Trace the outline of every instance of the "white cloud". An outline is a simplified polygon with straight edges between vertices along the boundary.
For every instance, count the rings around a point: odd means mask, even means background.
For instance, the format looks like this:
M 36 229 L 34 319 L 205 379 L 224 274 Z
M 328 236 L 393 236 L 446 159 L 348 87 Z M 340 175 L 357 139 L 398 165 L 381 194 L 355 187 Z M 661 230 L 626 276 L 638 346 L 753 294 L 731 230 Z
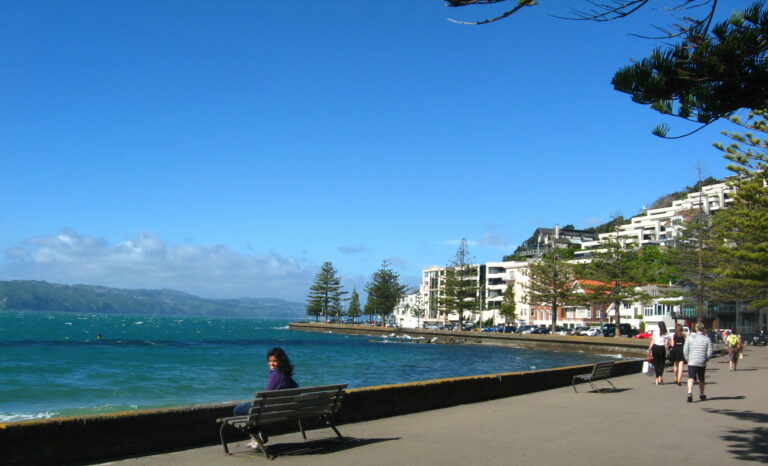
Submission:
M 338 251 L 341 253 L 346 254 L 354 254 L 367 252 L 370 250 L 366 247 L 361 245 L 357 246 L 348 246 L 344 245 L 338 247 Z
M 60 234 L 30 238 L 5 250 L 5 263 L 0 270 L 2 279 L 31 279 L 70 284 L 87 284 L 126 288 L 170 288 L 205 297 L 271 297 L 302 301 L 313 278 L 316 267 L 312 264 L 305 264 L 298 259 L 273 253 L 241 254 L 223 245 L 199 246 L 187 244 L 171 245 L 151 233 L 139 233 L 133 238 L 113 245 L 104 239 L 81 235 L 73 230 L 64 230 Z
M 509 246 L 509 242 L 506 237 L 502 235 L 491 233 L 485 233 L 483 237 L 478 243 L 483 246 L 494 247 L 500 247 L 504 248 Z

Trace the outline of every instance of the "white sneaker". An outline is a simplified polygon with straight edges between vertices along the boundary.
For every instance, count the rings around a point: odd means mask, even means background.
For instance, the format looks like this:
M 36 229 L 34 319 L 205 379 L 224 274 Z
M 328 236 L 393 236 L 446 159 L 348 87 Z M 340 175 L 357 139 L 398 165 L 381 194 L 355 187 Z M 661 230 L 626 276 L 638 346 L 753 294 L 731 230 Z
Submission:
M 252 440 L 245 445 L 249 448 L 256 449 L 260 448 L 258 444 L 255 440 Z

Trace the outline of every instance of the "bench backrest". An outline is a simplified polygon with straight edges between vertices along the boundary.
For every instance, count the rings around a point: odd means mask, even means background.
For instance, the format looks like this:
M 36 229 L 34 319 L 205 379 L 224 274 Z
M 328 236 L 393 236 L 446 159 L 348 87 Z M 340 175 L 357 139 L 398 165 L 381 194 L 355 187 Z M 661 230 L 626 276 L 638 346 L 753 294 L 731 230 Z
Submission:
M 595 364 L 592 374 L 592 378 L 595 379 L 606 378 L 610 376 L 614 364 L 613 360 L 608 362 L 603 362 Z
M 250 409 L 248 422 L 261 425 L 280 422 L 323 416 L 332 414 L 339 410 L 347 384 L 332 385 L 280 390 L 266 391 L 257 393 Z

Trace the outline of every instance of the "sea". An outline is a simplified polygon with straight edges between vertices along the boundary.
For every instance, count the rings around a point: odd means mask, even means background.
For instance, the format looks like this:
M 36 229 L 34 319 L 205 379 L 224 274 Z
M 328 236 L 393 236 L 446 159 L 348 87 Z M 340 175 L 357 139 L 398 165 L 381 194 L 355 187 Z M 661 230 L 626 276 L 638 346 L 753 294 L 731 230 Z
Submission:
M 37 311 L 0 311 L 0 422 L 82 415 L 217 402 L 246 400 L 265 386 L 268 374 L 266 352 L 277 345 L 286 351 L 295 367 L 295 378 L 302 387 L 347 382 L 351 388 L 453 377 L 521 371 L 597 362 L 613 356 L 546 351 L 486 345 L 455 345 L 417 344 L 369 335 L 347 335 L 289 330 L 287 320 L 138 316 L 41 312 Z

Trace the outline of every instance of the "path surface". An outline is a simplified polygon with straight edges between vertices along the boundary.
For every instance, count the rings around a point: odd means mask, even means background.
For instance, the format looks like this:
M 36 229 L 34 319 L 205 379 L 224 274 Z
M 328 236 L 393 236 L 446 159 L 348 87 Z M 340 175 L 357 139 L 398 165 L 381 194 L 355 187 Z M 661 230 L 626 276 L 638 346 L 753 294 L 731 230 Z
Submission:
M 309 442 L 303 443 L 299 433 L 272 437 L 269 442 L 281 455 L 269 464 L 263 456 L 245 447 L 244 442 L 231 444 L 233 456 L 225 456 L 220 445 L 119 461 L 111 464 L 130 465 L 360 465 L 427 464 L 454 465 L 525 465 L 529 464 L 578 465 L 624 464 L 641 465 L 677 464 L 720 465 L 754 462 L 768 463 L 768 347 L 747 347 L 738 372 L 730 372 L 725 357 L 716 358 L 708 364 L 707 402 L 685 403 L 686 388 L 671 384 L 655 386 L 652 377 L 639 374 L 612 379 L 619 391 L 604 393 L 589 392 L 589 385 L 580 385 L 578 394 L 568 387 L 497 400 L 341 426 L 340 431 L 351 441 L 341 445 L 328 439 L 334 435 L 330 430 L 309 431 Z M 674 379 L 671 373 L 665 373 L 665 382 Z

